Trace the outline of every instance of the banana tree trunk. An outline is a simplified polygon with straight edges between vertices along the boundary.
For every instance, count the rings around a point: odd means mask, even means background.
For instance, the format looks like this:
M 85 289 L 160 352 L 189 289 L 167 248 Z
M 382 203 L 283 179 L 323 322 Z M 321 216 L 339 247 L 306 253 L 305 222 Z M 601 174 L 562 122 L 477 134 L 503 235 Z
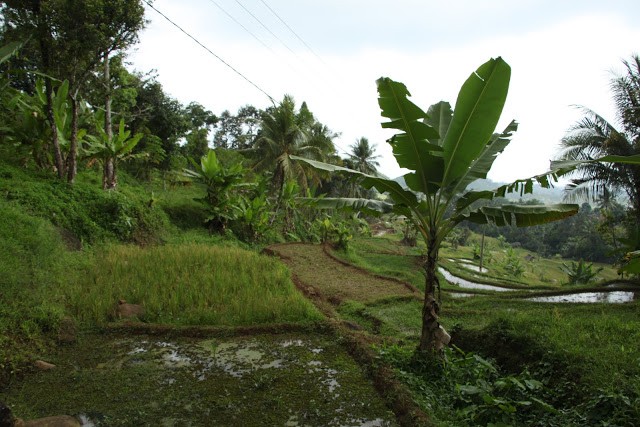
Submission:
M 439 318 L 440 306 L 436 298 L 435 292 L 440 286 L 438 277 L 436 273 L 438 257 L 438 248 L 436 242 L 435 235 L 429 238 L 427 248 L 428 248 L 426 261 L 424 265 L 426 279 L 424 300 L 422 314 L 422 328 L 419 348 L 419 352 L 438 353 L 450 342 L 450 336 L 439 323 Z

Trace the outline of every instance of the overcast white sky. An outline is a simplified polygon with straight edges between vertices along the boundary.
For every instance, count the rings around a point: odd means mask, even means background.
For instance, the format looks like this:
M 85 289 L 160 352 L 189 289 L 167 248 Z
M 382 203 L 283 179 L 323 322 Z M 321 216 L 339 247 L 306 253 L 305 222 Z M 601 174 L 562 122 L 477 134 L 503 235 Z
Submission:
M 502 56 L 512 67 L 511 85 L 499 131 L 513 118 L 521 124 L 510 145 L 496 162 L 489 176 L 493 181 L 510 181 L 545 172 L 563 134 L 582 114 L 571 105 L 585 105 L 614 122 L 615 117 L 608 84 L 614 72 L 622 73 L 622 60 L 640 52 L 640 0 L 483 0 L 450 0 L 446 2 L 426 0 L 295 0 L 154 0 L 153 5 L 279 102 L 285 93 L 293 96 L 299 105 L 304 100 L 319 120 L 342 135 L 335 143 L 341 153 L 363 135 L 373 142 L 381 159 L 381 172 L 392 178 L 402 174 L 385 140 L 393 134 L 381 128 L 375 80 L 383 75 L 406 84 L 413 96 L 412 100 L 424 109 L 442 99 L 454 103 L 461 85 L 471 72 L 491 57 Z M 158 70 L 158 79 L 169 94 L 184 103 L 198 101 L 216 114 L 250 104 L 263 109 L 271 104 L 267 97 L 147 6 L 148 25 L 130 59 L 138 71 Z M 269 10 L 268 5 L 306 42 L 311 51 Z

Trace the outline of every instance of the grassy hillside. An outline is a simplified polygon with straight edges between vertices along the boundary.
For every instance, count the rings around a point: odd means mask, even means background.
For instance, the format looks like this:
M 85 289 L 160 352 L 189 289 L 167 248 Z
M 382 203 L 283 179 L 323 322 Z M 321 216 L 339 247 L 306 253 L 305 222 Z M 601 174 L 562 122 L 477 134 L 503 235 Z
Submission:
M 199 325 L 232 326 L 290 322 L 306 323 L 318 320 L 322 316 L 294 289 L 288 270 L 276 260 L 208 235 L 204 229 L 198 229 L 198 207 L 193 203 L 194 189 L 167 191 L 165 200 L 157 203 L 150 191 L 126 177 L 117 192 L 103 192 L 93 174 L 82 175 L 74 186 L 0 162 L 0 324 L 0 386 L 47 347 L 55 345 L 61 325 L 71 323 L 77 329 L 95 328 L 117 319 L 116 310 L 119 299 L 146 307 L 139 320 L 174 325 Z M 179 218 L 186 209 L 194 215 L 176 224 L 188 230 L 182 232 L 168 217 Z

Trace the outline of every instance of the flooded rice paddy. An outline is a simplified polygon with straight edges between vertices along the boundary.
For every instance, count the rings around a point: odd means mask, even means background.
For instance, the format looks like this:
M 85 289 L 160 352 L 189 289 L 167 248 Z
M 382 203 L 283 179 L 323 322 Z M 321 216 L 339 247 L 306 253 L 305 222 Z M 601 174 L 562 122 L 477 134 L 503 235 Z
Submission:
M 612 291 L 608 292 L 587 292 L 550 296 L 538 297 L 527 299 L 531 301 L 542 302 L 550 302 L 557 303 L 561 302 L 584 303 L 624 303 L 631 302 L 636 298 L 636 293 L 628 291 Z
M 48 360 L 57 367 L 50 371 L 32 373 L 0 395 L 18 417 L 29 419 L 64 414 L 76 416 L 86 426 L 120 426 L 143 425 L 174 426 L 259 426 L 270 425 L 293 426 L 396 426 L 394 414 L 387 408 L 359 367 L 332 336 L 312 335 L 262 336 L 218 339 L 162 338 L 150 336 L 86 336 L 78 344 L 61 348 L 57 353 L 48 355 Z
M 507 288 L 498 286 L 483 284 L 474 282 L 461 278 L 455 276 L 445 269 L 439 266 L 438 270 L 449 283 L 467 289 L 487 290 L 499 292 L 515 291 L 516 289 Z
M 601 292 L 586 292 L 572 293 L 560 295 L 544 296 L 527 298 L 528 301 L 547 303 L 624 303 L 631 302 L 640 297 L 637 292 L 629 291 L 603 291 Z M 449 283 L 460 287 L 466 289 L 485 290 L 499 292 L 515 291 L 516 289 L 478 283 L 455 276 L 444 268 L 440 267 L 437 269 Z M 454 298 L 463 298 L 475 296 L 476 294 L 460 292 L 450 292 L 449 295 Z

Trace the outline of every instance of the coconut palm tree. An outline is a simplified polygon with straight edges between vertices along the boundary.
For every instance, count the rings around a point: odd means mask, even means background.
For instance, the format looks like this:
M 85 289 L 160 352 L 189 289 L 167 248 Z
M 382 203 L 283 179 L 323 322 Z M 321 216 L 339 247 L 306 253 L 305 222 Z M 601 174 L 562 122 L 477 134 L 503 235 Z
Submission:
M 375 147 L 369 144 L 369 140 L 365 137 L 360 137 L 353 145 L 349 146 L 351 150 L 349 162 L 352 169 L 371 175 L 377 175 L 377 169 L 380 165 L 376 159 L 381 156 L 375 154 Z
M 561 141 L 562 150 L 557 160 L 564 161 L 582 161 L 572 173 L 576 176 L 567 188 L 567 194 L 569 198 L 589 197 L 596 201 L 608 192 L 615 194 L 625 194 L 630 202 L 636 219 L 636 223 L 640 223 L 640 165 L 630 163 L 591 161 L 607 156 L 640 156 L 640 59 L 636 54 L 631 61 L 623 61 L 627 72 L 623 75 L 615 77 L 610 84 L 617 109 L 616 119 L 621 128 L 618 129 L 608 121 L 592 110 L 581 106 L 586 116 L 575 124 Z
M 285 95 L 283 101 L 276 106 L 268 109 L 263 113 L 261 121 L 261 130 L 253 150 L 257 159 L 253 167 L 259 171 L 272 171 L 272 182 L 277 194 L 281 194 L 283 187 L 288 180 L 296 180 L 302 188 L 306 188 L 309 180 L 316 179 L 317 173 L 307 165 L 292 159 L 291 155 L 318 160 L 324 160 L 326 155 L 335 151 L 332 140 L 335 135 L 325 126 L 317 122 L 304 103 L 297 113 L 294 100 L 290 95 Z
M 371 146 L 366 137 L 360 137 L 355 143 L 350 146 L 351 152 L 347 153 L 349 157 L 343 160 L 345 167 L 370 175 L 377 175 L 377 167 L 379 167 L 379 163 L 376 159 L 381 157 L 375 154 L 375 147 Z M 346 185 L 346 193 L 348 197 L 372 197 L 371 190 L 366 190 L 355 181 L 351 179 Z

